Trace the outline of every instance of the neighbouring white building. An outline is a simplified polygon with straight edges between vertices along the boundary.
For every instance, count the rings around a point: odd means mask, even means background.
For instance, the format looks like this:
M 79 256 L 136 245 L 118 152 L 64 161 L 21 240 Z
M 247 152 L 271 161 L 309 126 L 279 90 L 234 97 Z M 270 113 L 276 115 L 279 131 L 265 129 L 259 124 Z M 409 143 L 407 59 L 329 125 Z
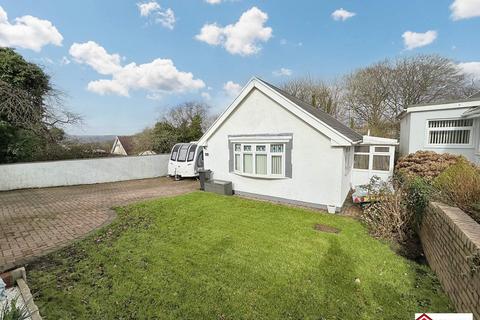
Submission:
M 415 105 L 408 107 L 405 111 L 400 114 L 400 154 L 404 155 L 421 150 L 425 150 L 434 151 L 440 153 L 449 153 L 463 155 L 469 160 L 480 165 L 480 93 L 465 100 L 444 103 Z
M 252 78 L 229 107 L 219 117 L 198 142 L 204 149 L 204 167 L 212 171 L 213 179 L 231 181 L 236 194 L 251 196 L 322 208 L 340 210 L 352 186 L 367 183 L 369 178 L 377 171 L 384 174 L 384 179 L 388 178 L 393 170 L 393 160 L 396 140 L 387 139 L 383 140 L 372 137 L 364 137 L 326 113 L 257 78 Z

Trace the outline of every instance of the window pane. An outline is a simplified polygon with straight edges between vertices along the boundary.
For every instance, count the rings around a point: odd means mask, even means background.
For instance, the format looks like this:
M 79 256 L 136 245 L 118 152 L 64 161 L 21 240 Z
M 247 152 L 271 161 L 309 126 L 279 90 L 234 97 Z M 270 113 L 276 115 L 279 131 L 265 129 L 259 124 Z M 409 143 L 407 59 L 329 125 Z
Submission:
M 269 150 L 273 153 L 279 153 L 283 152 L 283 144 L 272 144 L 270 149 L 272 150 Z
M 196 152 L 197 145 L 192 145 L 190 148 L 188 155 L 187 161 L 193 161 L 195 154 L 195 150 Z
M 251 151 L 252 149 L 251 150 L 251 145 L 244 145 L 244 151 Z
M 266 150 L 266 146 L 264 145 L 257 145 L 256 147 L 256 151 L 259 152 L 265 152 Z
M 272 161 L 272 167 L 271 172 L 272 170 L 272 174 L 276 174 L 278 175 L 283 174 L 282 165 L 282 156 L 273 156 L 271 157 Z
M 239 144 L 235 144 L 235 151 L 241 151 L 241 145 Z
M 172 153 L 170 159 L 174 161 L 176 160 L 178 152 L 179 147 L 180 147 L 179 145 L 175 145 L 172 150 Z
M 240 154 L 235 154 L 235 170 L 238 171 L 240 170 L 240 163 L 241 157 L 240 159 Z
M 355 152 L 360 152 L 367 153 L 369 152 L 369 148 L 371 147 L 367 146 L 355 146 Z
M 368 169 L 369 167 L 369 155 L 354 154 L 354 168 L 357 169 Z
M 386 156 L 374 155 L 373 158 L 373 170 L 389 171 L 390 156 Z
M 389 147 L 375 147 L 375 152 L 389 152 Z
M 252 154 L 244 154 L 243 157 L 243 172 L 246 173 L 253 173 L 253 166 L 252 161 L 253 159 Z
M 265 154 L 257 154 L 255 159 L 256 174 L 266 175 L 267 173 L 267 155 Z
M 188 147 L 190 145 L 186 144 L 188 145 L 182 145 L 179 151 L 178 160 L 176 161 L 184 161 L 186 160 Z

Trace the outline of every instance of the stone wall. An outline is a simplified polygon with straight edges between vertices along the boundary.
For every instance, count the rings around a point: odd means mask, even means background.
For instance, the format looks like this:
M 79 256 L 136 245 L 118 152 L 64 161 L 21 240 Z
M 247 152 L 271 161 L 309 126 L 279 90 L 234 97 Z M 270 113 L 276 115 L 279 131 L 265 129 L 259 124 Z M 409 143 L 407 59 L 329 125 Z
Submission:
M 438 276 L 443 288 L 452 301 L 457 311 L 473 313 L 475 319 L 480 319 L 480 225 L 461 210 L 457 208 L 438 203 L 430 203 L 422 223 L 420 236 L 426 257 L 430 266 Z
M 103 158 L 72 160 L 37 162 L 0 165 L 0 190 L 9 190 L 18 189 L 88 184 L 111 182 L 159 177 L 167 175 L 168 169 L 169 154 L 159 154 L 161 155 L 138 156 Z

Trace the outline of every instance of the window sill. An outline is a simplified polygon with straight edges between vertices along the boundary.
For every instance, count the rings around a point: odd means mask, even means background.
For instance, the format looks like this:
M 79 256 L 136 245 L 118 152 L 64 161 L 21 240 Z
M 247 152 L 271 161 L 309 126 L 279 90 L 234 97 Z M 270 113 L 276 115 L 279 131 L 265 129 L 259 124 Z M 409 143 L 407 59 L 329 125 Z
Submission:
M 287 177 L 283 176 L 262 175 L 258 175 L 245 173 L 234 171 L 233 173 L 239 176 L 241 176 L 251 178 L 259 179 L 272 180 L 276 180 L 287 179 Z
M 425 145 L 425 148 L 436 149 L 474 149 L 474 146 L 472 145 L 450 145 L 447 144 L 443 145 Z

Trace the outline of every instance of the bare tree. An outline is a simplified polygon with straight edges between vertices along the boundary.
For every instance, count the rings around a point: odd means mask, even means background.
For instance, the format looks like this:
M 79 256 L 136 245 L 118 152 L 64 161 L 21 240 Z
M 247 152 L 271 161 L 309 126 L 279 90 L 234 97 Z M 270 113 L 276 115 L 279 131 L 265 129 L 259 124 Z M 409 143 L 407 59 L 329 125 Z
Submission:
M 436 102 L 469 97 L 475 90 L 475 85 L 451 60 L 435 55 L 421 55 L 393 60 L 387 60 L 358 70 L 345 77 L 346 105 L 355 120 L 356 124 L 370 129 L 373 134 L 398 137 L 399 126 L 397 117 L 404 109 L 413 104 Z
M 180 127 L 186 124 L 191 123 L 195 116 L 199 116 L 202 120 L 207 118 L 210 107 L 206 104 L 200 102 L 190 101 L 176 106 L 171 108 L 163 115 L 162 120 L 167 122 L 171 124 L 176 127 Z
M 345 98 L 345 105 L 351 112 L 351 116 L 355 123 L 355 126 L 360 126 L 367 125 L 369 129 L 373 130 L 372 134 L 383 134 L 382 130 L 386 121 L 392 119 L 392 115 L 388 113 L 388 109 L 387 102 L 391 92 L 391 88 L 392 84 L 391 79 L 392 70 L 389 65 L 388 62 L 384 61 L 356 71 L 345 77 L 345 87 L 346 91 Z
M 30 131 L 39 136 L 49 137 L 50 130 L 57 127 L 69 124 L 79 124 L 83 119 L 78 115 L 63 108 L 62 92 L 51 89 L 43 98 L 42 102 L 39 104 L 37 97 L 24 90 L 12 86 L 4 81 L 0 80 L 0 111 L 1 119 L 18 128 Z
M 393 69 L 392 78 L 392 92 L 388 102 L 392 113 L 396 115 L 409 106 L 414 104 L 436 102 L 440 102 L 455 99 L 468 97 L 470 94 L 474 85 L 462 71 L 449 59 L 436 55 L 420 55 L 412 57 L 400 58 L 391 63 Z
M 342 84 L 337 81 L 327 82 L 317 79 L 315 79 L 309 76 L 293 79 L 281 85 L 281 88 L 288 93 L 305 102 L 330 114 L 335 117 L 340 118 L 344 118 L 344 110 L 342 107 L 343 91 Z

